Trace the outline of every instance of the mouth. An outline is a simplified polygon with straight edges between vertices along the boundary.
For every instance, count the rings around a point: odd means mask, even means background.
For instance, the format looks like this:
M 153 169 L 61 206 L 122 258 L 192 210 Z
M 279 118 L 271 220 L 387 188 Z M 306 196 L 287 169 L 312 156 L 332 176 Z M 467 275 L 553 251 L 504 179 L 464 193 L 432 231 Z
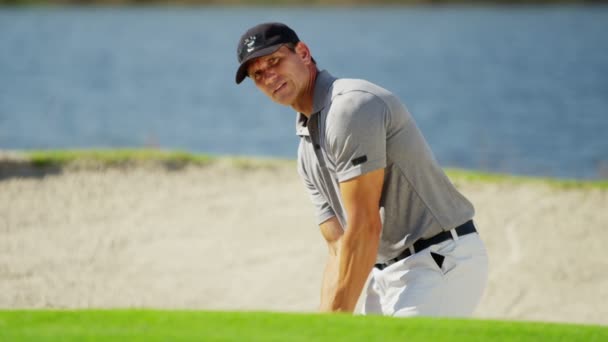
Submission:
M 282 89 L 283 89 L 286 84 L 286 82 L 281 83 L 278 87 L 276 87 L 273 91 L 273 95 L 274 95 L 280 91 Z

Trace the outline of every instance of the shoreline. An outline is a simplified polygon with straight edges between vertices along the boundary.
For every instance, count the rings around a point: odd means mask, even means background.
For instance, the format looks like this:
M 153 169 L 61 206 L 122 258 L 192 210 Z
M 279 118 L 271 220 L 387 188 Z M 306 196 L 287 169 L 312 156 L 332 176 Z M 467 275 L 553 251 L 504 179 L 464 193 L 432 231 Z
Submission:
M 245 169 L 268 168 L 291 165 L 295 168 L 296 163 L 295 159 L 288 159 L 271 157 L 227 156 L 192 153 L 178 150 L 148 149 L 81 149 L 59 150 L 0 150 L 0 180 L 15 177 L 42 177 L 67 171 L 82 170 L 90 170 L 97 171 L 109 169 L 148 168 L 164 168 L 171 171 L 179 170 L 189 166 L 207 166 L 219 163 Z M 570 189 L 574 188 L 587 189 L 608 189 L 608 179 L 583 179 L 544 177 L 498 173 L 457 168 L 443 168 L 446 173 L 453 182 L 509 183 L 544 184 L 561 189 Z

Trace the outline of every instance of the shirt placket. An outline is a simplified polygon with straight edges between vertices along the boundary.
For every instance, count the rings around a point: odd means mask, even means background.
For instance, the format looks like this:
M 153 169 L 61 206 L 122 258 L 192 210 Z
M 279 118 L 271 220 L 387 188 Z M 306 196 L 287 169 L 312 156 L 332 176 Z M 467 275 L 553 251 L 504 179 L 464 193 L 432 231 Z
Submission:
M 308 124 L 308 128 L 314 152 L 318 163 L 321 168 L 322 172 L 326 172 L 325 167 L 326 169 L 326 164 L 325 157 L 321 148 L 320 141 L 318 125 L 319 113 L 314 113 L 310 118 Z
M 321 181 L 325 190 L 328 193 L 327 198 L 334 212 L 342 225 L 345 226 L 346 222 L 343 220 L 344 215 L 340 201 L 340 195 L 337 191 L 338 188 L 337 181 L 327 165 L 327 157 L 323 151 L 320 143 L 321 141 L 318 121 L 321 114 L 317 113 L 310 116 L 308 124 L 308 128 L 314 152 L 319 166 L 318 171 L 322 176 Z M 335 198 L 338 202 L 335 202 L 330 199 Z

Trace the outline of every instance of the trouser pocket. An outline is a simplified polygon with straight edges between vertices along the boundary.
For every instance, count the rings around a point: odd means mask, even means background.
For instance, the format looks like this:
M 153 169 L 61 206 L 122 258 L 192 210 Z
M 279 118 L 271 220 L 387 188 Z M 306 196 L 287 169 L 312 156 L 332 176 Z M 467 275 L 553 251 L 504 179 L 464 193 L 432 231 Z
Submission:
M 434 252 L 430 252 L 430 254 L 433 259 L 439 268 L 440 269 L 442 269 L 443 263 L 445 259 L 445 256 L 442 255 Z

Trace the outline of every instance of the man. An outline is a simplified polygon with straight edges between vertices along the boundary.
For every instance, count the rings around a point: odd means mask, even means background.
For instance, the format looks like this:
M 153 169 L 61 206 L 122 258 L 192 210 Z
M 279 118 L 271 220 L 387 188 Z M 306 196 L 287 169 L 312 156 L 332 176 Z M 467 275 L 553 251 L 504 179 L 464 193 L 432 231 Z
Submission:
M 321 233 L 328 243 L 329 253 L 323 279 L 320 310 L 352 312 L 371 272 L 362 313 L 401 316 L 469 316 L 481 298 L 487 278 L 487 254 L 471 220 L 474 213 L 472 204 L 455 189 L 435 160 L 428 146 L 407 110 L 391 92 L 364 80 L 336 79 L 325 71 L 319 71 L 308 47 L 290 27 L 280 23 L 264 23 L 249 29 L 240 39 L 237 50 L 239 65 L 236 75 L 237 85 L 249 76 L 261 91 L 277 103 L 292 107 L 297 113 L 297 133 L 301 138 L 298 153 L 298 171 L 314 204 Z

